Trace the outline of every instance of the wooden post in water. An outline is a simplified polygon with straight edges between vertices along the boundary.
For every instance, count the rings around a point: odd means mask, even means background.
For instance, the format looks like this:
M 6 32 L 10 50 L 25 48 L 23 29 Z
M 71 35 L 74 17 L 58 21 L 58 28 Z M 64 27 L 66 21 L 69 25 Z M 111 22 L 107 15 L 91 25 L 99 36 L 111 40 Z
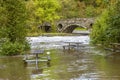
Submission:
M 36 52 L 36 69 L 38 69 L 38 54 Z

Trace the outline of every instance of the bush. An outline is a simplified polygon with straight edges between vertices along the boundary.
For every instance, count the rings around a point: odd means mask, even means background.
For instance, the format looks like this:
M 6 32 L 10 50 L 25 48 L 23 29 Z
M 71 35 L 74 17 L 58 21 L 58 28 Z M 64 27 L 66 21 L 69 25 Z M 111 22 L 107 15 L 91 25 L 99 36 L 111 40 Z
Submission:
M 120 7 L 119 9 L 120 5 L 120 0 L 113 6 L 112 6 L 102 13 L 102 15 L 98 18 L 93 26 L 93 29 L 90 36 L 92 40 L 92 43 L 97 44 L 102 44 L 107 46 L 107 44 L 112 43 L 120 43 L 120 13 L 119 15 L 120 11 Z
M 26 50 L 29 49 L 29 44 L 27 42 L 24 44 L 17 42 L 13 43 L 9 41 L 4 42 L 1 46 L 0 53 L 2 55 L 12 56 L 13 55 L 18 55 L 22 53 Z
M 99 44 L 103 44 L 104 41 L 106 41 L 105 34 L 106 36 L 106 30 L 108 26 L 107 26 L 106 22 L 108 18 L 108 11 L 106 11 L 108 10 L 104 11 L 104 13 L 101 13 L 103 14 L 99 17 L 97 19 L 94 25 L 93 26 L 92 32 L 91 32 L 90 36 L 92 40 L 92 43 L 94 43 L 97 44 L 95 43 Z

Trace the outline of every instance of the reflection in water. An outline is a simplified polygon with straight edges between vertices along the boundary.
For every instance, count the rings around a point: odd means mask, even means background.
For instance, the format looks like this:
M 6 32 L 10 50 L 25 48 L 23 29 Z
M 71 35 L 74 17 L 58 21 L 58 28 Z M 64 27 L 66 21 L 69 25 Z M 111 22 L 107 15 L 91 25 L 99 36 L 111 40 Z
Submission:
M 36 75 L 34 74 L 38 75 L 36 74 L 42 74 L 43 72 L 43 68 L 40 67 L 39 69 L 39 64 L 34 64 L 36 65 L 35 69 L 32 70 L 32 75 Z M 45 66 L 50 67 L 51 66 L 50 63 L 50 61 L 48 61 L 44 63 L 47 65 Z M 43 65 L 43 67 L 44 67 L 44 66 Z
M 51 58 L 50 64 L 45 62 L 40 62 L 37 66 L 37 68 L 36 69 L 36 64 L 28 64 L 25 66 L 23 62 L 21 57 L 0 57 L 0 80 L 120 80 L 120 67 L 119 69 L 120 63 L 120 53 L 114 54 L 106 58 L 106 57 L 97 54 L 102 54 L 103 54 L 103 51 L 98 51 L 95 52 L 95 50 L 90 53 L 86 52 L 86 49 L 82 50 L 74 51 L 76 50 L 66 51 L 61 50 L 63 49 L 56 47 L 58 48 L 54 48 L 54 50 L 48 50 L 52 53 L 50 55 L 52 59 Z M 50 44 L 50 41 L 48 45 L 53 45 L 52 44 L 56 45 L 56 41 L 54 44 L 53 42 Z M 58 43 L 59 41 L 57 42 L 57 46 L 59 44 L 59 47 L 60 47 L 61 44 L 59 43 Z M 76 36 L 75 39 L 81 41 L 77 38 Z M 34 44 L 34 42 L 30 42 L 33 44 Z M 35 41 L 36 44 L 36 39 L 34 39 Z M 43 38 L 42 40 L 45 42 Z M 67 37 L 66 41 L 68 38 L 67 36 L 66 39 Z M 65 39 L 65 38 L 63 39 L 64 41 Z M 38 40 L 37 40 L 38 42 L 40 41 Z M 40 47 L 42 45 L 41 43 Z M 40 46 L 38 45 L 36 45 L 36 46 Z M 98 53 L 96 54 L 95 54 L 96 52 Z M 59 38 L 58 36 L 57 39 Z M 61 37 L 60 38 L 62 41 Z M 35 44 L 34 46 L 35 48 Z M 85 38 L 84 39 L 85 41 Z
M 22 60 L 22 58 L 18 57 L 1 57 L 0 60 L 0 80 L 30 80 L 29 76 L 27 72 L 28 72 L 26 68 L 24 66 Z
M 43 73 L 43 69 L 40 69 L 36 68 L 38 69 L 33 69 L 31 73 L 31 78 L 35 79 L 36 78 L 42 74 Z
M 33 69 L 32 72 L 32 74 L 42 74 L 43 70 L 44 69 Z

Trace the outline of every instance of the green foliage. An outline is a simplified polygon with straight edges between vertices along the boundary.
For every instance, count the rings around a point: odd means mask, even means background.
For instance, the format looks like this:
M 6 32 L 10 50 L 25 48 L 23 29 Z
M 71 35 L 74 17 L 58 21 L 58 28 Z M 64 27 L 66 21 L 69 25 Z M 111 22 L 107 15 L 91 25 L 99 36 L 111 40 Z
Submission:
M 56 13 L 56 12 L 60 7 L 60 6 L 57 0 L 41 0 L 43 1 L 39 0 L 36 0 L 35 3 L 36 9 L 35 14 L 37 18 L 35 19 L 39 19 L 37 20 L 41 23 L 45 21 L 49 21 L 48 22 L 50 21 L 51 22 L 54 20 L 59 18 L 59 17 Z
M 107 21 L 107 23 L 109 27 L 106 32 L 107 32 L 107 34 L 109 34 L 109 36 L 111 39 L 110 39 L 110 42 L 120 42 L 120 8 L 119 7 L 120 7 L 120 0 L 118 0 L 118 2 L 113 7 L 109 9 L 109 13 L 108 14 L 109 14 L 109 20 Z M 111 37 L 112 37 L 112 38 Z
M 7 41 L 4 41 L 1 47 L 2 47 L 1 50 L 2 51 L 1 54 L 11 55 L 13 54 L 17 54 L 15 53 L 19 54 L 17 53 L 22 51 L 18 51 L 18 49 L 20 50 L 24 47 L 20 47 L 24 45 L 25 45 L 26 39 L 25 39 L 27 31 L 26 33 L 26 25 L 25 27 L 26 23 L 27 15 L 26 10 L 26 6 L 25 1 L 21 0 L 1 0 L 0 3 L 0 16 L 1 14 L 0 19 L 0 39 L 4 39 L 3 38 Z
M 120 16 L 119 12 L 120 14 L 120 8 L 119 10 L 120 5 L 120 1 L 118 1 L 113 7 L 113 5 L 105 11 L 103 12 L 101 16 L 97 19 L 93 27 L 93 29 L 91 33 L 91 38 L 93 43 L 103 44 L 105 45 L 111 43 L 117 42 L 120 43 Z
M 13 43 L 8 40 L 7 40 L 1 45 L 0 54 L 1 55 L 9 55 L 9 56 L 13 55 L 17 55 L 24 52 L 25 50 L 30 49 L 29 45 L 25 43 L 26 44 L 23 44 L 16 42 Z
M 106 39 L 104 39 L 105 35 L 105 31 L 107 28 L 107 24 L 106 23 L 108 16 L 108 11 L 107 10 L 105 11 L 104 12 L 99 18 L 98 17 L 94 25 L 93 26 L 92 33 L 91 31 L 90 37 L 92 38 L 92 42 L 97 43 L 104 43 L 102 42 Z M 102 17 L 101 18 L 101 16 L 102 16 Z
M 61 9 L 59 13 L 62 17 L 63 18 L 72 18 L 79 17 L 83 17 L 83 14 L 81 14 L 85 12 L 84 11 L 82 7 L 84 7 L 84 3 L 81 3 L 77 1 L 71 0 L 59 0 L 61 4 L 62 9 Z M 81 11 L 80 12 L 80 10 L 81 10 Z
M 28 12 L 30 16 L 29 15 L 29 20 L 27 22 L 29 23 L 27 25 L 29 26 L 29 30 L 31 30 L 33 32 L 38 32 L 41 30 L 37 31 L 38 30 L 38 26 L 42 25 L 44 22 L 48 22 L 52 24 L 52 28 L 54 28 L 53 24 L 55 20 L 59 19 L 60 18 L 58 14 L 57 15 L 57 11 L 59 11 L 60 7 L 60 5 L 58 1 L 59 0 L 31 0 L 27 2 L 27 6 Z M 41 29 L 45 30 L 44 29 L 43 26 Z
M 111 4 L 112 5 L 114 5 L 117 0 L 58 0 L 61 2 L 61 6 L 62 6 L 61 12 L 58 13 L 63 16 L 61 17 L 64 18 L 73 18 L 78 17 L 76 18 L 81 17 L 95 17 L 100 15 L 104 10 L 105 9 Z
M 86 16 L 89 17 L 93 17 L 97 14 L 95 14 L 95 10 L 94 6 L 88 6 L 87 8 L 86 6 L 85 13 L 86 11 Z
M 3 39 L 5 37 L 10 39 L 11 42 L 15 42 L 16 41 L 20 42 L 24 41 L 24 40 L 26 33 L 25 23 L 26 19 L 26 10 L 25 3 L 23 1 L 19 0 L 5 0 L 1 3 L 0 3 L 2 8 L 4 9 L 0 14 L 5 18 L 0 18 L 5 20 L 1 22 L 0 23 L 1 27 L 0 29 L 1 33 L 0 35 Z

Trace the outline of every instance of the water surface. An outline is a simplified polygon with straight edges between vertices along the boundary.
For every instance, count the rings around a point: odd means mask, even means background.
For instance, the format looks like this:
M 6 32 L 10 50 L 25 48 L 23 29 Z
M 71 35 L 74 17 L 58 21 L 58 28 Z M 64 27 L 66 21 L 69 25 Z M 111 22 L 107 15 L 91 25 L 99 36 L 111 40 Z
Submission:
M 70 50 L 63 50 L 62 47 L 63 43 L 64 45 L 64 41 L 70 41 L 83 42 L 83 44 L 88 44 L 89 42 L 89 36 L 65 36 L 67 37 L 57 36 L 50 37 L 44 36 L 45 37 L 38 36 L 40 37 L 30 37 L 28 38 L 31 44 L 31 49 L 36 48 L 45 49 L 45 55 L 47 51 L 50 51 L 51 60 L 50 64 L 48 64 L 45 62 L 41 62 L 37 65 L 38 69 L 36 68 L 36 64 L 29 64 L 25 65 L 22 59 L 24 58 L 22 56 L 6 57 L 0 57 L 0 80 L 120 80 L 120 53 L 114 53 L 113 55 L 106 57 L 102 55 L 105 53 L 110 53 L 99 49 L 93 48 L 87 49 L 89 48 L 85 48 L 77 50 L 73 49 L 69 51 Z

